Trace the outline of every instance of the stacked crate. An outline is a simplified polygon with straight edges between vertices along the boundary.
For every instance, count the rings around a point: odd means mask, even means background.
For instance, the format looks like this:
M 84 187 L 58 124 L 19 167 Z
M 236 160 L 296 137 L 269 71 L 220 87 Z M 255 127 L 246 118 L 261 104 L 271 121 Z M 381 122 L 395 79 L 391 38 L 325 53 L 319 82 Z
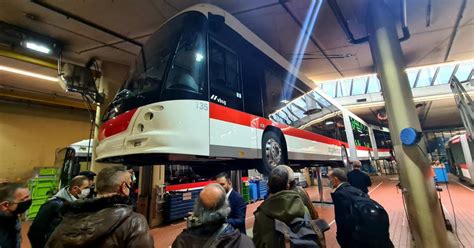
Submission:
M 41 167 L 35 169 L 33 178 L 29 179 L 28 185 L 32 198 L 32 204 L 27 213 L 27 219 L 34 219 L 36 216 L 41 206 L 53 195 L 58 191 L 59 183 L 59 168 L 55 167 Z
M 165 196 L 165 221 L 170 222 L 177 220 L 181 220 L 189 215 L 187 213 L 192 212 L 196 200 L 199 196 L 199 194 L 202 188 L 197 189 L 184 190 L 176 191 L 172 191 L 168 192 Z
M 250 198 L 249 186 L 249 182 L 247 181 L 243 181 L 242 184 L 242 196 L 245 202 L 249 203 L 251 199 Z
M 263 180 L 259 180 L 257 184 L 258 186 L 258 199 L 264 199 L 266 197 L 268 189 L 267 188 L 267 181 Z

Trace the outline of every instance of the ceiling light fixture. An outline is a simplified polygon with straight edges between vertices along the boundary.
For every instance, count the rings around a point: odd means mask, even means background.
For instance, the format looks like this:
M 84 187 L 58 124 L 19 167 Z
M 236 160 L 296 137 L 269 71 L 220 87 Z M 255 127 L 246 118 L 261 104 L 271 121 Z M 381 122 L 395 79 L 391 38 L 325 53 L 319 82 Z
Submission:
M 48 54 L 51 52 L 51 49 L 43 45 L 33 42 L 26 42 L 26 48 L 43 53 Z
M 0 71 L 4 71 L 18 74 L 22 75 L 36 78 L 54 82 L 58 82 L 58 79 L 55 77 L 48 76 L 40 74 L 27 71 L 19 69 L 9 67 L 0 65 Z

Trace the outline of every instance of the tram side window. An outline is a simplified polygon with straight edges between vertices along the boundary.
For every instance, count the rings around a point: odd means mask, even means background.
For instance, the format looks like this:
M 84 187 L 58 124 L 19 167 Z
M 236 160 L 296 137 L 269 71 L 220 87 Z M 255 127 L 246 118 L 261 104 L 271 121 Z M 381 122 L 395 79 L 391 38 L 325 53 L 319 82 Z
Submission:
M 267 68 L 265 68 L 264 76 L 265 76 L 266 93 L 265 110 L 265 115 L 268 116 L 273 113 L 277 110 L 285 106 L 286 105 L 282 102 L 283 86 L 283 80 L 275 75 L 274 73 Z M 282 118 L 286 119 L 290 122 L 289 118 L 285 112 Z
M 262 103 L 261 84 L 263 80 L 263 72 L 262 68 L 259 64 L 256 59 L 252 58 L 249 56 L 243 56 L 242 59 L 242 75 L 244 98 L 244 106 L 245 112 L 258 116 L 262 117 L 263 115 Z
M 239 110 L 243 110 L 243 104 L 241 86 L 239 62 L 237 55 L 219 45 L 214 41 L 210 40 L 209 45 L 210 85 L 211 92 L 210 97 L 210 101 L 218 104 Z

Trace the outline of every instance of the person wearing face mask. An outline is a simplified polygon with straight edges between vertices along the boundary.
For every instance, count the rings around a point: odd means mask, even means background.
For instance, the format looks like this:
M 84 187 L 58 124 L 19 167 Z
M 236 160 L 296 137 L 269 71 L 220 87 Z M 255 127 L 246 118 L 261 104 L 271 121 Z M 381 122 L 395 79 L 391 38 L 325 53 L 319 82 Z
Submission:
M 95 188 L 95 184 L 94 182 L 96 175 L 97 174 L 91 171 L 82 171 L 77 174 L 79 175 L 86 176 L 89 180 L 90 188 L 90 192 L 87 198 L 94 198 L 96 195 Z
M 149 228 L 146 220 L 144 216 L 133 211 L 129 195 L 132 182 L 130 173 L 122 166 L 111 166 L 103 169 L 97 174 L 96 183 L 97 198 L 65 204 L 62 209 L 63 219 L 51 235 L 45 247 L 50 247 L 59 248 L 66 247 L 70 248 L 77 247 L 105 247 L 109 248 L 120 247 L 136 247 L 145 248 L 154 246 L 153 239 L 149 232 Z
M 90 191 L 90 183 L 87 177 L 83 176 L 76 176 L 70 181 L 69 185 L 62 189 L 49 200 L 41 206 L 28 232 L 28 237 L 30 241 L 32 248 L 43 248 L 45 245 L 49 237 L 56 227 L 61 222 L 62 218 L 60 211 L 61 207 L 67 202 L 73 202 L 77 200 L 86 198 Z
M 0 247 L 11 248 L 20 248 L 21 244 L 21 223 L 17 215 L 24 213 L 31 205 L 32 201 L 29 190 L 19 183 L 1 183 L 0 186 Z

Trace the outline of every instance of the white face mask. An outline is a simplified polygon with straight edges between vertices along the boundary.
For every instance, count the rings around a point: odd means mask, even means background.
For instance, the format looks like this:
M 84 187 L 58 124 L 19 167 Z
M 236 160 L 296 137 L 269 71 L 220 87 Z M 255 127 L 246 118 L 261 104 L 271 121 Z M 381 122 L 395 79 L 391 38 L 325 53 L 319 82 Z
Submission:
M 87 197 L 90 193 L 90 188 L 85 188 L 87 189 L 82 189 L 80 194 L 77 196 L 81 199 L 83 199 Z

